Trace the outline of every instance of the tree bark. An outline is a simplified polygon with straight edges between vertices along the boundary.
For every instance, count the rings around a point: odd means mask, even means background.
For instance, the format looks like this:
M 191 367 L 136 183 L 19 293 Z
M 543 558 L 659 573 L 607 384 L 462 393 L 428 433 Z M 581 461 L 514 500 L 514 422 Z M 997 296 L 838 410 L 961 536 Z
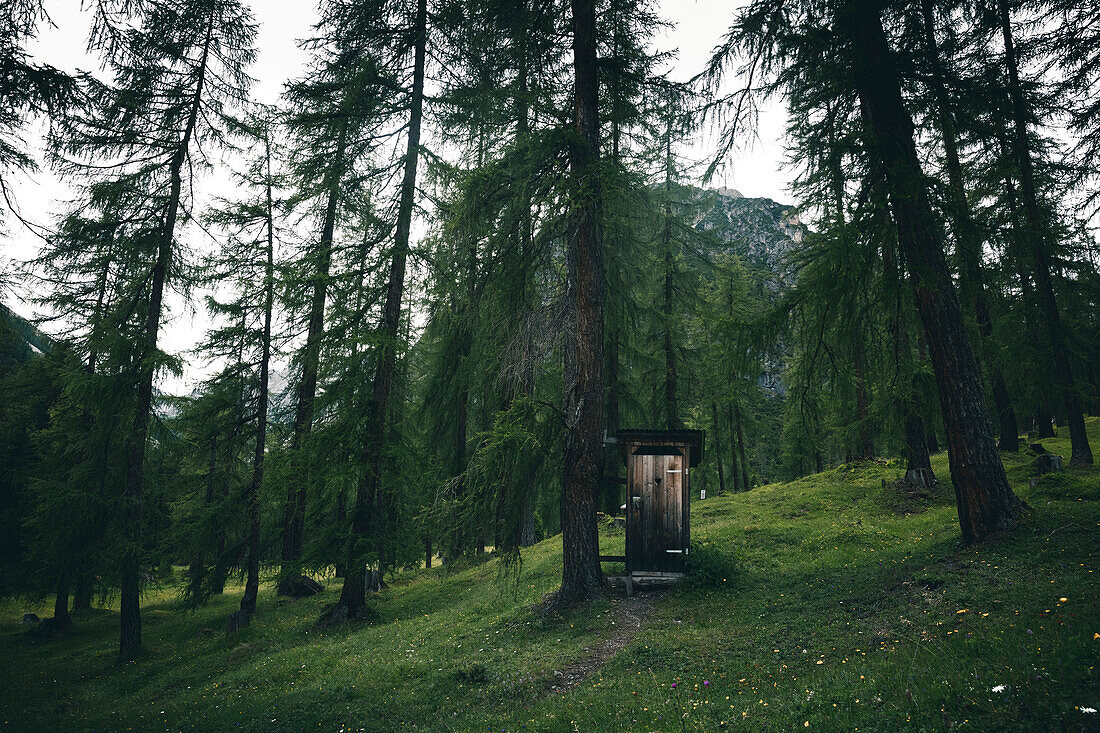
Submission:
M 277 588 L 277 595 L 287 595 L 299 570 L 305 533 L 305 512 L 308 495 L 307 468 L 302 465 L 302 452 L 312 427 L 320 361 L 321 343 L 324 336 L 324 318 L 334 235 L 347 141 L 348 123 L 345 119 L 340 130 L 332 167 L 329 172 L 328 195 L 319 244 L 319 257 L 312 291 L 306 343 L 303 354 L 301 379 L 299 384 L 291 450 L 295 469 L 284 507 L 283 527 L 282 565 Z
M 998 358 L 993 353 L 993 330 L 981 261 L 982 238 L 974 221 L 965 190 L 954 121 L 944 79 L 938 45 L 936 41 L 932 0 L 921 0 L 925 46 L 931 69 L 931 84 L 943 143 L 951 197 L 950 212 L 956 237 L 959 257 L 960 290 L 972 304 L 981 337 L 981 343 L 987 348 L 986 361 L 1000 425 L 999 449 L 1008 452 L 1018 452 L 1018 424 Z
M 741 463 L 738 458 L 737 429 L 737 422 L 735 418 L 734 405 L 732 401 L 727 402 L 727 422 L 729 430 L 729 445 L 731 461 L 731 479 L 732 489 L 734 493 L 739 493 L 748 489 L 747 483 L 742 483 L 740 467 Z M 719 455 L 722 451 L 718 451 Z
M 744 445 L 743 432 L 742 424 L 739 406 L 735 404 L 733 407 L 736 420 L 736 428 L 741 478 L 741 491 L 747 491 L 751 489 L 748 467 Z
M 874 450 L 869 423 L 868 403 L 862 339 L 857 334 L 854 352 L 854 362 L 857 420 L 859 424 L 858 434 L 859 438 L 859 457 L 865 460 L 870 460 L 874 458 Z
M 72 623 L 68 608 L 70 585 L 70 573 L 64 570 L 60 575 L 57 586 L 55 598 L 53 617 L 52 621 L 55 630 L 70 626 Z
M 726 489 L 723 464 L 721 450 L 714 451 L 719 481 L 719 496 L 725 495 Z M 716 402 L 711 401 L 712 413 L 713 438 L 717 443 L 717 438 L 719 431 L 719 420 Z
M 1019 169 L 1026 221 L 1025 236 L 1031 244 L 1031 256 L 1037 294 L 1057 377 L 1061 384 L 1062 394 L 1071 441 L 1070 465 L 1092 465 L 1094 461 L 1086 433 L 1080 399 L 1076 387 L 1064 332 L 1052 282 L 1052 264 L 1048 249 L 1048 234 L 1039 205 L 1027 127 L 1028 110 L 1022 91 L 1014 45 L 1008 0 L 998 0 L 998 11 L 1004 45 L 1004 56 L 1009 78 L 1008 88 L 1014 125 L 1013 149 Z
M 259 494 L 263 483 L 269 401 L 269 381 L 274 294 L 274 213 L 272 192 L 270 130 L 265 128 L 264 134 L 266 170 L 267 174 L 265 189 L 266 215 L 266 253 L 264 291 L 264 321 L 261 350 L 257 418 L 252 472 L 246 494 L 249 532 L 246 565 L 246 582 L 240 610 L 250 614 L 255 613 L 258 597 L 259 578 L 260 526 Z
M 337 606 L 350 619 L 360 616 L 365 608 L 365 575 L 367 568 L 367 554 L 363 548 L 371 546 L 380 551 L 378 524 L 380 518 L 371 516 L 376 507 L 381 479 L 382 444 L 396 364 L 406 265 L 415 197 L 423 108 L 425 65 L 428 29 L 426 0 L 418 0 L 414 24 L 415 31 L 413 76 L 411 92 L 407 144 L 389 278 L 384 306 L 378 364 L 367 409 L 362 455 L 362 473 L 358 484 L 352 519 L 353 541 L 347 563 L 348 571 Z M 383 554 L 379 551 L 380 563 Z
M 557 602 L 564 604 L 588 601 L 602 593 L 603 579 L 598 557 L 599 551 L 595 517 L 595 497 L 603 461 L 602 429 L 603 425 L 603 293 L 604 277 L 599 222 L 600 216 L 598 90 L 595 14 L 595 0 L 571 0 L 575 86 L 575 122 L 578 139 L 569 153 L 573 185 L 572 222 L 567 249 L 570 294 L 575 316 L 575 341 L 566 344 L 573 356 L 567 354 L 563 401 L 566 424 L 562 510 L 563 554 L 562 584 L 557 594 Z
M 935 479 L 931 466 L 924 422 L 919 409 L 921 397 L 911 366 L 912 356 L 909 338 L 909 326 L 901 296 L 903 291 L 902 275 L 897 256 L 897 238 L 896 231 L 889 213 L 888 198 L 884 190 L 885 175 L 880 164 L 872 160 L 872 190 L 875 197 L 876 216 L 879 220 L 878 227 L 883 236 L 881 252 L 886 291 L 897 295 L 893 304 L 893 314 L 888 321 L 895 343 L 894 356 L 896 372 L 905 376 L 906 392 L 898 401 L 901 414 L 907 461 L 907 475 L 914 471 L 922 472 L 926 486 L 933 486 Z
M 77 584 L 73 594 L 73 601 L 72 612 L 81 612 L 91 610 L 91 604 L 94 591 L 94 584 L 89 574 L 83 571 L 78 571 L 77 578 Z
M 142 497 L 145 454 L 149 422 L 152 410 L 155 363 L 164 289 L 166 284 L 182 190 L 182 171 L 198 119 L 213 31 L 214 17 L 210 14 L 196 85 L 183 135 L 169 165 L 170 185 L 163 226 L 151 275 L 149 300 L 137 364 L 137 393 L 134 422 L 127 449 L 127 472 L 123 496 L 128 532 L 121 561 L 120 594 L 120 657 L 132 656 L 141 647 L 140 590 L 140 563 L 142 539 Z
M 883 164 L 900 245 L 906 257 L 940 393 L 941 409 L 947 430 L 949 457 L 963 539 L 969 544 L 1015 524 L 1021 513 L 1020 501 L 1010 490 L 996 445 L 991 421 L 985 405 L 977 366 L 964 327 L 961 311 L 950 277 L 939 232 L 928 199 L 914 141 L 912 121 L 902 102 L 900 83 L 881 20 L 880 9 L 876 4 L 855 0 L 844 5 L 839 23 L 851 46 L 850 60 L 871 153 Z

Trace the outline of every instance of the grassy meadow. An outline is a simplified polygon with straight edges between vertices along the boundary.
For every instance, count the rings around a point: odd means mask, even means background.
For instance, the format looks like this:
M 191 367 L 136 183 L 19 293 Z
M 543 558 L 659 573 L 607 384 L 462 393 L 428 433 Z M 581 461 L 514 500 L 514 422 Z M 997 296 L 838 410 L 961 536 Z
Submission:
M 10 603 L 0 607 L 0 727 L 7 730 L 519 731 L 852 730 L 1100 730 L 1100 646 L 1100 470 L 1063 471 L 1030 484 L 1032 454 L 1005 457 L 1010 480 L 1031 509 L 1018 530 L 991 543 L 962 548 L 944 453 L 933 460 L 943 487 L 932 497 L 905 498 L 883 485 L 903 473 L 899 462 L 849 464 L 805 479 L 692 503 L 692 528 L 701 580 L 655 599 L 652 614 L 622 651 L 565 692 L 551 691 L 561 671 L 585 659 L 600 642 L 623 631 L 614 599 L 565 616 L 543 617 L 533 606 L 556 586 L 560 571 L 560 535 L 526 551 L 520 574 L 505 575 L 495 559 L 451 571 L 439 568 L 401 573 L 373 600 L 374 622 L 327 630 L 315 626 L 323 608 L 339 595 L 338 581 L 327 580 L 320 596 L 299 600 L 279 599 L 265 586 L 253 626 L 227 639 L 225 619 L 240 601 L 239 586 L 197 612 L 179 610 L 172 586 L 149 592 L 143 604 L 145 656 L 130 663 L 116 662 L 118 613 L 113 609 L 74 616 L 74 628 L 60 639 L 36 640 L 19 621 L 26 610 L 49 616 L 49 608 Z M 604 527 L 605 553 L 622 547 L 622 535 Z M 1069 456 L 1068 436 L 1042 442 L 1052 451 Z M 1095 453 L 1100 456 L 1100 418 L 1088 422 Z

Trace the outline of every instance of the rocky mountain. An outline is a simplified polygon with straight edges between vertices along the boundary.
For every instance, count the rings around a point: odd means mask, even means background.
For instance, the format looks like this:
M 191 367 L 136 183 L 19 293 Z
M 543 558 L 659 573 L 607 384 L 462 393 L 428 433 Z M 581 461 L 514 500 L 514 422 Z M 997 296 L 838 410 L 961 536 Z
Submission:
M 790 251 L 803 240 L 806 232 L 794 207 L 776 202 L 768 198 L 750 198 L 731 188 L 706 189 L 690 188 L 690 192 L 697 204 L 695 228 L 709 232 L 730 245 L 730 250 L 747 263 L 772 272 L 780 283 L 790 283 L 790 276 L 786 260 Z
M 794 207 L 782 204 L 767 198 L 750 198 L 733 189 L 721 188 L 708 190 L 693 188 L 688 190 L 696 203 L 694 228 L 710 233 L 723 243 L 749 267 L 763 274 L 763 286 L 766 298 L 773 297 L 794 283 L 788 257 L 796 246 L 802 242 L 807 232 Z M 787 393 L 781 377 L 787 365 L 783 349 L 779 348 L 766 359 L 762 372 L 757 379 L 757 385 L 765 395 L 782 397 Z

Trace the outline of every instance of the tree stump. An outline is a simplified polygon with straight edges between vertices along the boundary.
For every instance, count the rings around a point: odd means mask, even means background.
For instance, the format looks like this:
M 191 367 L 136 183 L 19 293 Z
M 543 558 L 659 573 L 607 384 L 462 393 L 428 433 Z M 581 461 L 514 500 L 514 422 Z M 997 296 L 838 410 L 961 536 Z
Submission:
M 1042 474 L 1063 470 L 1063 457 L 1059 455 L 1048 453 L 1043 453 L 1037 458 L 1033 464 L 1034 468 Z
M 233 635 L 242 629 L 250 625 L 251 613 L 244 610 L 237 610 L 229 615 L 226 632 L 227 636 Z

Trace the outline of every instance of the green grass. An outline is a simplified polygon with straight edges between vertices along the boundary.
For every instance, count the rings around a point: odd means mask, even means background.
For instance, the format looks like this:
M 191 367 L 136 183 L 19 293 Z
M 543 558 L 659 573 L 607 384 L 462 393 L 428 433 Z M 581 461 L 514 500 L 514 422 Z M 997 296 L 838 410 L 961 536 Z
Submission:
M 737 575 L 707 587 L 684 587 L 659 600 L 654 615 L 629 647 L 578 686 L 560 695 L 545 692 L 555 670 L 583 658 L 591 646 L 614 631 L 610 606 L 603 602 L 567 617 L 541 618 L 530 607 L 556 585 L 560 568 L 560 536 L 527 551 L 520 580 L 502 578 L 495 560 L 450 574 L 440 569 L 403 574 L 373 601 L 379 617 L 371 624 L 321 632 L 314 622 L 339 591 L 332 582 L 320 597 L 295 601 L 277 600 L 265 587 L 253 626 L 230 640 L 223 633 L 225 618 L 239 601 L 239 588 L 194 613 L 175 610 L 171 588 L 148 596 L 142 609 L 147 653 L 136 662 L 116 663 L 117 614 L 112 610 L 79 617 L 72 632 L 60 640 L 33 641 L 18 623 L 24 608 L 13 603 L 0 608 L 0 727 L 17 730 L 430 730 L 803 730 L 1100 730 L 1100 714 L 1083 713 L 1081 707 L 1100 708 L 1100 613 L 1098 609 L 1100 531 L 1100 470 L 1068 471 L 1029 485 L 1031 455 L 1005 458 L 1011 482 L 1032 509 L 1018 530 L 989 544 L 962 549 L 950 486 L 922 504 L 903 506 L 881 483 L 901 475 L 898 463 L 840 467 L 802 480 L 692 504 L 693 537 L 728 555 Z M 622 536 L 604 530 L 603 552 L 621 552 Z M 1095 452 L 1100 456 L 1100 418 L 1088 421 Z M 1044 441 L 1045 446 L 1068 457 L 1068 438 Z M 947 480 L 946 455 L 935 458 L 936 475 Z

